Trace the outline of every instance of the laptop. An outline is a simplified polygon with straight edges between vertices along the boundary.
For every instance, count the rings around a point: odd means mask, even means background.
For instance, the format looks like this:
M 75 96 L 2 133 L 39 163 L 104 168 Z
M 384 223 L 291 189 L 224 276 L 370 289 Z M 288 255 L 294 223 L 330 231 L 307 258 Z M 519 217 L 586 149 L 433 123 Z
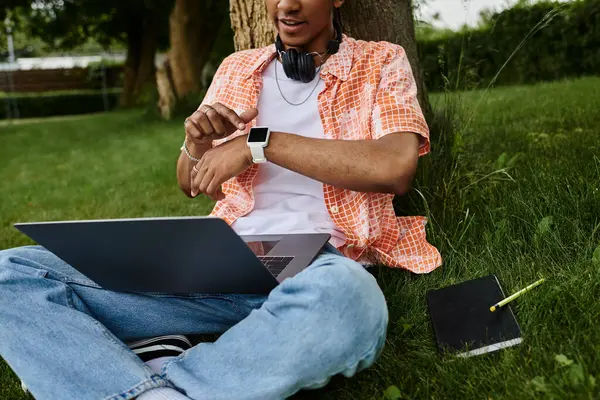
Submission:
M 178 217 L 164 218 L 16 223 L 15 227 L 105 289 L 124 292 L 180 294 L 189 293 L 218 294 L 267 294 L 285 279 L 294 276 L 309 266 L 320 253 L 330 239 L 330 234 L 307 234 L 240 236 L 222 219 L 211 217 Z

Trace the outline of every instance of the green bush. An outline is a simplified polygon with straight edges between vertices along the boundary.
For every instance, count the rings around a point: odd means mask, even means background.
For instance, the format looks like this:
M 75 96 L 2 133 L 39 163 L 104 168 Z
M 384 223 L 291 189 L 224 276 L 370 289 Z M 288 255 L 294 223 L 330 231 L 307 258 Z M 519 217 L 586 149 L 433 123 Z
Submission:
M 597 74 L 600 70 L 600 0 L 579 0 L 569 3 L 543 2 L 528 6 L 519 5 L 491 16 L 484 27 L 455 33 L 433 40 L 423 40 L 419 42 L 422 65 L 427 85 L 433 91 L 448 89 L 468 89 L 487 86 L 492 82 L 499 85 L 525 84 Z M 509 59 L 511 60 L 493 82 L 495 77 Z M 523 47 L 518 49 L 524 40 Z
M 94 91 L 74 91 L 72 92 L 56 92 L 29 94 L 0 95 L 0 119 L 7 119 L 8 104 L 11 100 L 16 101 L 18 108 L 20 118 L 26 118 L 45 117 L 66 115 L 85 114 L 105 111 L 105 106 L 102 92 Z M 115 109 L 119 103 L 120 91 L 110 90 L 107 95 L 107 104 L 109 110 Z

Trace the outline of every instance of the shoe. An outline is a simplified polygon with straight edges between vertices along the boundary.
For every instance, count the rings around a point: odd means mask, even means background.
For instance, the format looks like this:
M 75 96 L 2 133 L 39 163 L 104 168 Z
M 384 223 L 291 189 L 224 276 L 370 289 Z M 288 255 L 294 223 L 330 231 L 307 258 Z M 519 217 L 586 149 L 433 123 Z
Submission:
M 137 341 L 132 343 L 128 343 L 128 345 L 133 352 L 145 362 L 162 357 L 176 357 L 180 355 L 185 351 L 193 347 L 190 341 L 186 336 L 180 335 L 168 335 Z

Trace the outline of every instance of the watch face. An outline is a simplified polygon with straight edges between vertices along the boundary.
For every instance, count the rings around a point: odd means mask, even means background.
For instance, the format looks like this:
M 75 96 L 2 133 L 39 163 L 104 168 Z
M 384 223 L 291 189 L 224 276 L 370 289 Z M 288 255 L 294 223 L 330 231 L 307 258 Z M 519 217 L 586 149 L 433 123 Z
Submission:
M 248 143 L 264 143 L 267 139 L 268 132 L 268 128 L 254 128 L 250 130 L 250 131 L 248 139 Z

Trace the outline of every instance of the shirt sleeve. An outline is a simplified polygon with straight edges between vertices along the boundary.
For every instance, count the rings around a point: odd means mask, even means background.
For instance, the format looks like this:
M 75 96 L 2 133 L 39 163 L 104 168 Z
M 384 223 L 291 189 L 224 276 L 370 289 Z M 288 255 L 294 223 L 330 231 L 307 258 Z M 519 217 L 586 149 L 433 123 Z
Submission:
M 378 139 L 393 133 L 408 132 L 418 134 L 421 138 L 420 142 L 419 157 L 430 152 L 429 129 L 418 101 L 416 84 L 409 61 L 403 48 L 396 45 L 394 51 L 382 68 L 382 73 L 372 114 L 372 126 L 373 138 Z
M 225 103 L 222 93 L 223 86 L 227 84 L 226 79 L 229 68 L 229 63 L 231 55 L 223 60 L 217 69 L 201 103 L 198 109 L 203 105 L 208 105 L 213 104 L 216 102 L 220 102 Z

